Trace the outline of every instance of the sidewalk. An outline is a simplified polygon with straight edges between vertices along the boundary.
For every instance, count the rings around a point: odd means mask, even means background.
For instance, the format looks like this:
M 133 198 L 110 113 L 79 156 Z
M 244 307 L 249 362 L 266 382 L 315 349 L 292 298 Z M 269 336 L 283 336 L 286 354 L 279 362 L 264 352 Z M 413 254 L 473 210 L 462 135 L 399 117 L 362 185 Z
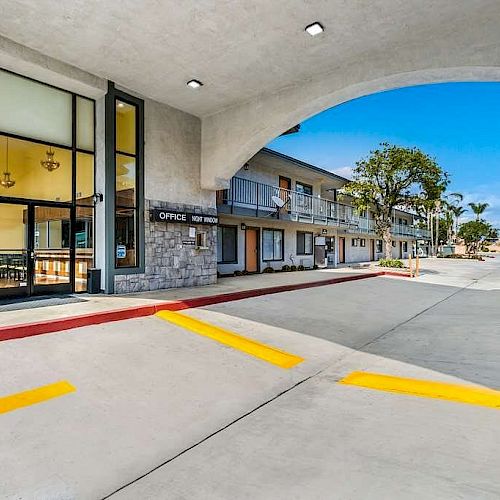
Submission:
M 44 305 L 45 299 L 41 299 L 32 301 L 33 307 L 29 307 L 28 303 L 20 303 L 21 309 L 0 312 L 0 329 L 11 326 L 54 321 L 76 317 L 141 308 L 180 301 L 201 299 L 226 294 L 231 294 L 260 293 L 271 293 L 275 287 L 295 287 L 325 281 L 373 275 L 375 269 L 344 269 L 329 269 L 310 271 L 284 273 L 262 274 L 237 277 L 220 278 L 217 284 L 199 287 L 171 289 L 123 295 L 96 295 L 80 294 L 71 296 L 67 303 L 63 302 L 59 305 Z M 243 297 L 231 296 L 230 300 Z

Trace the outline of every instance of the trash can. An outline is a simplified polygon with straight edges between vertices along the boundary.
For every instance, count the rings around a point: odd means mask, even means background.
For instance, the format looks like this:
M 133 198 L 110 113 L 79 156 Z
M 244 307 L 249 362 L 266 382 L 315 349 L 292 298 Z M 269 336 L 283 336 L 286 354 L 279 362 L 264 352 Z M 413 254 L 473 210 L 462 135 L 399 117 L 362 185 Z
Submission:
M 93 268 L 87 269 L 87 293 L 92 294 L 99 294 L 101 290 L 101 269 Z

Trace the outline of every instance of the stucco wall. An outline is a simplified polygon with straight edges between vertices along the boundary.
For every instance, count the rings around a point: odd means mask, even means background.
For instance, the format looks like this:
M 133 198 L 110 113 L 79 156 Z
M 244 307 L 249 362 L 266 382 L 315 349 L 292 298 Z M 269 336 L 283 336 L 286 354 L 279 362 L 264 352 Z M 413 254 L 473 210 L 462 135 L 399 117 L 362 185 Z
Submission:
M 201 120 L 196 117 L 150 99 L 145 99 L 145 198 L 170 202 L 190 204 L 206 207 L 215 207 L 215 192 L 201 189 L 200 179 L 201 131 Z
M 241 229 L 241 222 L 245 223 L 247 227 L 254 227 L 260 229 L 259 255 L 260 257 L 260 272 L 269 265 L 275 269 L 281 269 L 283 265 L 300 265 L 302 260 L 309 261 L 312 267 L 314 260 L 314 255 L 297 255 L 296 249 L 297 231 L 313 232 L 315 236 L 319 234 L 321 230 L 319 227 L 303 224 L 292 223 L 285 221 L 266 221 L 244 218 L 220 217 L 220 223 L 226 225 L 237 225 L 238 242 L 237 246 L 238 262 L 233 264 L 218 264 L 218 271 L 222 274 L 231 274 L 237 270 L 241 271 L 245 269 L 245 231 Z M 262 259 L 262 228 L 275 228 L 284 230 L 284 260 L 267 262 Z M 335 235 L 332 230 L 331 235 Z

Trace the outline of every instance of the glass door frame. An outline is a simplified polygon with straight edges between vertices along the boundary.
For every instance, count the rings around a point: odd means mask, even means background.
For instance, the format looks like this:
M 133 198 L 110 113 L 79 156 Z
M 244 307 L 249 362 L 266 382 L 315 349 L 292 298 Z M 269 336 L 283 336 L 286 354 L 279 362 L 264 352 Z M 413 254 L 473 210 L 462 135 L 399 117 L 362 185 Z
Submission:
M 71 204 L 65 203 L 30 202 L 28 206 L 28 283 L 30 296 L 60 293 L 73 293 L 75 285 L 75 209 Z M 69 263 L 69 281 L 66 283 L 36 284 L 36 250 L 35 245 L 36 215 L 36 207 L 47 208 L 57 208 L 69 210 L 70 216 L 70 220 Z
M 26 264 L 26 275 L 25 277 L 26 285 L 24 286 L 0 287 L 0 299 L 29 297 L 31 295 L 30 276 L 29 242 L 28 241 L 29 237 L 28 230 L 28 220 L 29 204 L 25 201 L 20 202 L 10 200 L 2 202 L 1 197 L 0 198 L 0 217 L 1 219 L 2 210 L 1 210 L 4 205 L 17 205 L 22 206 L 25 211 L 26 209 L 26 223 L 22 218 L 18 223 L 23 224 L 24 238 L 24 243 L 23 248 L 10 249 L 4 248 L 0 250 L 12 250 L 17 251 L 22 250 L 22 254 Z
M 22 287 L 0 288 L 0 298 L 19 297 L 19 298 L 40 295 L 45 295 L 57 293 L 74 293 L 75 287 L 76 238 L 76 207 L 70 203 L 65 203 L 45 201 L 36 201 L 23 199 L 0 197 L 0 219 L 1 217 L 1 206 L 7 204 L 24 206 L 27 212 L 26 216 L 25 229 L 26 234 L 24 251 L 26 258 L 26 281 L 27 285 Z M 69 258 L 70 267 L 68 283 L 37 285 L 35 283 L 35 207 L 61 208 L 70 210 L 70 235 Z M 21 219 L 20 223 L 24 223 Z

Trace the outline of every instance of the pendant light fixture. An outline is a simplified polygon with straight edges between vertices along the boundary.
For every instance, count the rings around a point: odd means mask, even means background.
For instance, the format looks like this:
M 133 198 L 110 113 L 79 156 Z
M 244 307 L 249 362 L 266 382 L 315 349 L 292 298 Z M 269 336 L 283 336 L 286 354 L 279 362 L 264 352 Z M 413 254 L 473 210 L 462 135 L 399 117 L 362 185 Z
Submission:
M 51 150 L 53 149 L 50 147 L 49 148 L 46 152 L 46 159 L 40 161 L 42 167 L 46 169 L 50 172 L 54 171 L 60 167 L 60 162 L 55 160 L 54 158 L 55 152 Z
M 5 188 L 10 188 L 14 186 L 16 182 L 15 180 L 11 178 L 11 173 L 9 172 L 8 165 L 8 138 L 6 138 L 6 163 L 5 170 L 0 181 L 0 185 Z

